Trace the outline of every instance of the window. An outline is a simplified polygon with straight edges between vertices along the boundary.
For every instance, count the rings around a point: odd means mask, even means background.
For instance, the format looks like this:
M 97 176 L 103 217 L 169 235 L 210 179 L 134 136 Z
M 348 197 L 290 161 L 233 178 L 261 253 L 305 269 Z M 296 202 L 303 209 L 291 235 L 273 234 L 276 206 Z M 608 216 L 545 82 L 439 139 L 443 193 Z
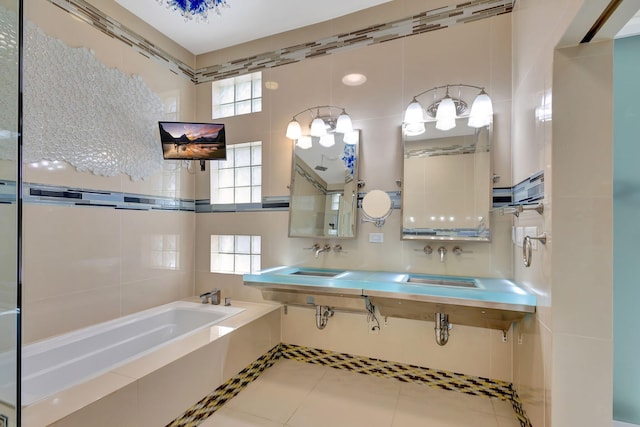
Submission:
M 262 203 L 261 191 L 261 163 L 262 157 L 261 142 L 253 142 L 231 145 L 227 145 L 227 161 L 210 162 L 211 196 L 210 194 L 211 204 L 215 205 L 224 204 Z
M 228 117 L 261 111 L 262 99 L 262 78 L 261 71 L 249 74 L 217 81 L 212 83 L 212 119 Z
M 211 252 L 210 271 L 214 273 L 241 274 L 258 272 L 261 267 L 261 236 L 243 235 L 211 235 Z

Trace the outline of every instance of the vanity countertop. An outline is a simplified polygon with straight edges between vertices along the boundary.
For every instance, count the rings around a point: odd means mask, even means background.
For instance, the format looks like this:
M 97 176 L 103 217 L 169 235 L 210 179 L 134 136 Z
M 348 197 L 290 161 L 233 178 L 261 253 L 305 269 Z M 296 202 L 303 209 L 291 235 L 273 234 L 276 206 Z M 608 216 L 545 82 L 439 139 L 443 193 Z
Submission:
M 510 280 L 504 279 L 432 275 L 428 274 L 383 272 L 334 269 L 322 269 L 302 267 L 281 266 L 264 270 L 258 273 L 243 275 L 244 282 L 252 286 L 282 290 L 297 290 L 331 292 L 344 295 L 379 297 L 476 307 L 485 307 L 511 310 L 526 313 L 535 312 L 536 296 L 529 291 Z M 473 287 L 447 285 L 448 282 L 466 283 L 471 282 Z M 444 284 L 429 284 L 424 281 L 444 282 Z M 417 282 L 407 282 L 410 277 L 415 278 Z

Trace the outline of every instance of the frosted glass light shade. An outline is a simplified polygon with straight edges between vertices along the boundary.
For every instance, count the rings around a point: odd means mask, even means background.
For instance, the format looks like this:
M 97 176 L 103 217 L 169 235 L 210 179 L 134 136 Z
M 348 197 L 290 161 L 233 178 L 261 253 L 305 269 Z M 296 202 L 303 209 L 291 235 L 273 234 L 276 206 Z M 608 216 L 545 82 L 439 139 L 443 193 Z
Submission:
M 288 125 L 286 133 L 286 137 L 290 139 L 295 140 L 299 139 L 302 135 L 301 127 L 299 123 L 294 119 L 288 124 Z
M 358 143 L 359 139 L 359 132 L 354 130 L 347 133 L 345 133 L 343 138 L 343 142 L 348 145 L 354 145 Z
M 404 119 L 404 123 L 415 125 L 416 124 L 425 122 L 424 111 L 422 105 L 415 99 L 410 103 L 405 112 Z
M 311 131 L 310 129 L 311 136 L 320 137 L 327 134 L 325 122 L 320 118 L 318 117 L 312 121 L 311 126 Z
M 353 131 L 352 122 L 349 116 L 346 112 L 343 111 L 338 117 L 336 124 L 336 128 L 335 130 L 336 132 L 345 134 L 349 132 Z
M 436 129 L 443 130 L 449 130 L 455 127 L 456 112 L 456 108 L 453 101 L 450 97 L 446 97 L 441 100 L 436 113 Z
M 320 145 L 329 148 L 327 147 L 331 147 L 336 144 L 335 143 L 335 139 L 334 134 L 330 133 L 326 133 L 326 134 L 320 137 L 319 143 Z
M 424 123 L 420 122 L 421 123 L 413 124 L 406 124 L 404 128 L 404 132 L 405 136 L 417 136 L 422 134 L 425 133 L 426 129 Z
M 297 147 L 301 148 L 302 149 L 308 149 L 312 147 L 312 140 L 310 136 L 301 136 L 297 141 L 296 143 Z
M 488 95 L 483 90 L 475 99 L 472 105 L 468 122 L 468 126 L 478 128 L 491 124 L 493 115 L 492 101 Z

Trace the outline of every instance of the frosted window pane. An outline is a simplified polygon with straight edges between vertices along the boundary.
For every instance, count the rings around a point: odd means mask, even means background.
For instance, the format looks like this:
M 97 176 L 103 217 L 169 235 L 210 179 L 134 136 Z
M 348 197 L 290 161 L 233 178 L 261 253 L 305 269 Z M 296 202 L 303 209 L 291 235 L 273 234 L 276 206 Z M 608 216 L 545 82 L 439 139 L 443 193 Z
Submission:
M 218 197 L 212 201 L 216 204 L 233 204 L 234 202 L 234 189 L 232 188 L 229 188 L 225 189 L 220 189 L 218 193 Z
M 211 252 L 218 252 L 219 250 L 219 236 L 217 235 L 212 235 L 211 238 Z
M 236 273 L 241 274 L 250 273 L 251 269 L 251 256 L 249 255 L 236 255 L 235 258 L 235 269 Z
M 259 255 L 255 255 L 251 256 L 251 272 L 253 273 L 257 272 L 261 270 L 261 256 Z
M 218 253 L 212 253 L 210 259 L 210 271 L 213 272 L 217 272 L 220 270 L 219 255 Z
M 254 203 L 260 203 L 262 202 L 261 195 L 261 187 L 252 187 L 252 198 L 251 202 Z
M 251 252 L 254 254 L 260 254 L 261 252 L 261 236 L 251 236 Z
M 238 167 L 249 166 L 251 157 L 250 154 L 250 150 L 249 146 L 244 148 L 237 148 L 235 151 L 235 167 Z
M 252 86 L 250 81 L 246 82 L 244 82 L 236 84 L 236 101 L 240 101 L 247 100 L 251 98 L 251 86 Z
M 246 167 L 242 168 L 235 169 L 236 173 L 235 175 L 236 181 L 236 186 L 240 187 L 244 187 L 249 186 L 252 184 L 251 173 L 251 169 Z
M 234 260 L 235 256 L 232 254 L 218 254 L 218 262 L 219 262 L 217 271 L 227 273 L 234 273 Z
M 219 236 L 219 250 L 220 252 L 229 253 L 233 253 L 234 251 L 234 240 L 235 240 L 233 235 L 223 235 Z
M 252 101 L 250 100 L 248 101 L 243 101 L 236 103 L 236 115 L 248 114 L 252 112 L 251 110 L 252 106 Z
M 222 170 L 223 169 L 233 168 L 234 166 L 234 151 L 233 146 L 227 146 L 227 159 L 224 161 L 220 161 L 216 162 L 218 166 L 218 169 Z
M 260 186 L 261 184 L 261 177 L 262 179 L 261 170 L 261 166 L 255 166 L 257 167 L 252 167 L 251 176 L 251 185 L 254 186 Z
M 247 254 L 251 253 L 250 252 L 251 246 L 251 236 L 236 236 L 236 253 Z
M 252 100 L 252 112 L 260 112 L 262 111 L 261 106 L 261 98 L 256 99 Z
M 243 187 L 241 188 L 236 188 L 235 194 L 236 202 L 237 203 L 250 203 L 251 201 L 251 191 L 249 187 Z
M 259 145 L 253 145 L 251 148 L 251 161 L 252 165 L 261 165 L 262 155 L 262 149 L 261 144 Z
M 230 117 L 235 115 L 235 110 L 233 102 L 232 104 L 226 104 L 220 105 L 220 116 L 218 117 Z
M 220 87 L 220 92 L 219 97 L 216 103 L 219 104 L 226 104 L 233 103 L 234 101 L 234 88 L 233 83 L 232 85 Z
M 253 91 L 252 94 L 252 98 L 261 98 L 262 94 L 262 83 L 261 79 L 257 79 L 253 81 L 253 85 L 252 87 Z
M 218 182 L 217 186 L 222 189 L 223 188 L 228 188 L 234 186 L 234 169 L 221 169 L 218 174 Z

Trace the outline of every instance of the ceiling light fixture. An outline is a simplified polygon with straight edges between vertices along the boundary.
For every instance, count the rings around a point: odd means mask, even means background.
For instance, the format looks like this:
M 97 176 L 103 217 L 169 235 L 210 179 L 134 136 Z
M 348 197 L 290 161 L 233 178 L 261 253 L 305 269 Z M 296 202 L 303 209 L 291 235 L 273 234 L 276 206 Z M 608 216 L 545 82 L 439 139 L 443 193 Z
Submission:
M 482 87 L 460 83 L 448 85 L 438 86 L 422 92 L 414 96 L 412 101 L 405 111 L 403 123 L 404 133 L 408 136 L 416 136 L 425 132 L 425 122 L 436 120 L 436 128 L 443 131 L 449 130 L 455 127 L 457 118 L 468 117 L 468 126 L 478 128 L 490 125 L 493 119 L 493 109 L 491 99 Z M 480 90 L 474 100 L 470 109 L 463 99 L 463 91 Z M 428 93 L 433 93 L 433 101 L 425 110 L 416 98 Z M 457 89 L 457 96 L 452 97 L 449 93 L 449 89 Z M 444 90 L 444 97 L 438 94 Z
M 297 141 L 298 148 L 311 148 L 312 137 L 319 138 L 318 143 L 326 147 L 329 147 L 335 144 L 335 133 L 339 133 L 344 134 L 343 141 L 348 144 L 355 144 L 357 141 L 357 133 L 354 140 L 352 120 L 343 107 L 331 106 L 327 105 L 308 108 L 294 115 L 292 119 L 287 126 L 286 137 Z M 310 113 L 311 117 L 311 122 L 309 126 L 309 135 L 303 135 L 302 128 L 297 118 L 305 113 Z M 332 113 L 332 109 L 341 111 L 337 117 Z
M 221 9 L 224 8 L 229 7 L 226 0 L 157 0 L 161 5 L 166 4 L 166 7 L 174 11 L 179 11 L 185 20 L 186 22 L 194 19 L 198 22 L 202 21 L 207 22 L 208 20 L 208 13 L 213 10 L 217 15 L 221 15 Z

